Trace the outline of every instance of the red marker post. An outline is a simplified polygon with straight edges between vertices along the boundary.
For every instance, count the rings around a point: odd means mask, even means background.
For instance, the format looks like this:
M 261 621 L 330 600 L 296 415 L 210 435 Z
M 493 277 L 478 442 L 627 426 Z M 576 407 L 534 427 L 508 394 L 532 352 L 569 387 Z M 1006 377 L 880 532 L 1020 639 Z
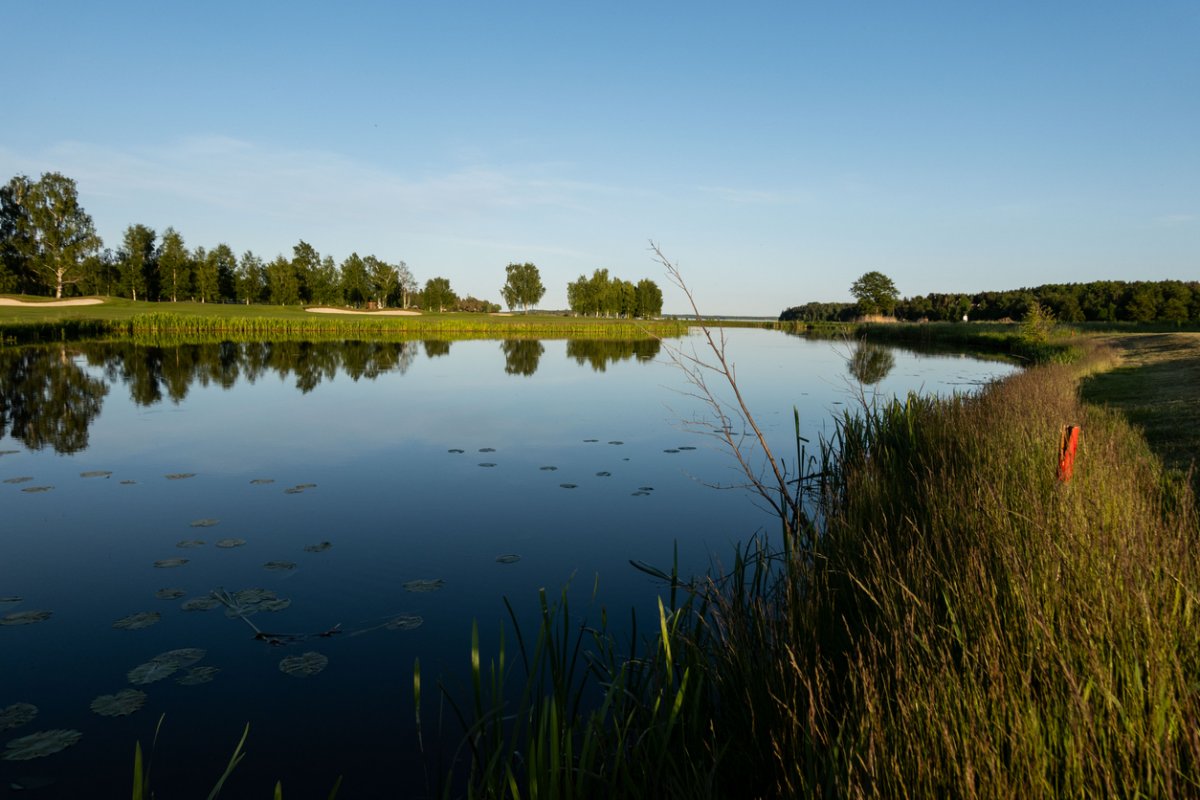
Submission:
M 1057 473 L 1057 479 L 1064 483 L 1069 482 L 1072 478 L 1081 427 L 1070 425 L 1063 428 L 1060 437 L 1060 455 Z

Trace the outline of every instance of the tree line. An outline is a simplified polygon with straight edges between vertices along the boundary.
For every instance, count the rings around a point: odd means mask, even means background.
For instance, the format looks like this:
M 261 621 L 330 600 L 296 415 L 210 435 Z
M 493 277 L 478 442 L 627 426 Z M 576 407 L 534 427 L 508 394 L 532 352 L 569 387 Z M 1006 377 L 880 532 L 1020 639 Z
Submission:
M 269 261 L 248 250 L 238 256 L 226 243 L 189 248 L 180 232 L 171 226 L 160 233 L 142 224 L 128 225 L 116 250 L 104 247 L 91 218 L 79 202 L 74 180 L 52 171 L 35 181 L 20 174 L 0 188 L 0 292 L 38 294 L 50 292 L 57 298 L 74 293 L 124 297 L 136 300 L 259 303 L 417 309 L 432 311 L 498 312 L 500 304 L 455 292 L 448 277 L 432 277 L 421 287 L 404 261 L 390 262 L 376 256 L 353 253 L 339 263 L 301 239 L 292 249 L 291 258 L 281 254 Z M 662 296 L 652 281 L 630 282 L 607 278 L 607 270 L 599 270 L 571 306 L 574 313 L 612 316 L 643 317 L 661 314 Z M 509 264 L 501 294 L 510 309 L 530 310 L 546 293 L 538 269 L 533 263 Z
M 908 321 L 958 321 L 964 318 L 979 321 L 1023 320 L 1036 306 L 1051 313 L 1061 322 L 1166 322 L 1175 323 L 1200 322 L 1200 281 L 1163 280 L 1159 281 L 1095 281 L 1083 283 L 1047 284 L 1029 288 L 973 293 L 934 293 L 906 298 L 884 295 L 861 297 L 854 303 L 811 302 L 786 309 L 780 315 L 779 320 L 805 322 L 850 321 L 869 313 L 881 313 Z

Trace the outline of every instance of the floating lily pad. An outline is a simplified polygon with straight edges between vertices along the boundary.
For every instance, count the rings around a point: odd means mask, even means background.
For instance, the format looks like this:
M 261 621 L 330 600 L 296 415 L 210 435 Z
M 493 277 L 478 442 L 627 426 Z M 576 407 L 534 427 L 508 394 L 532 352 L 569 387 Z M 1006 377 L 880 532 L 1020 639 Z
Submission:
M 318 553 L 326 551 L 332 547 L 332 543 L 328 541 L 322 541 L 322 542 L 304 547 L 304 552 L 314 553 Z
M 19 596 L 5 596 L 0 598 L 0 606 L 14 604 L 22 602 L 23 598 Z
M 503 554 L 495 558 L 496 563 L 507 564 L 517 563 L 521 558 L 521 556 L 516 554 Z
M 211 682 L 220 669 L 212 666 L 203 666 L 190 668 L 186 674 L 180 677 L 176 681 L 178 684 L 187 686 L 198 685 Z
M 582 440 L 586 443 L 598 443 L 599 441 L 598 439 L 591 438 Z
M 610 477 L 611 473 L 607 471 L 600 471 L 596 473 L 595 473 L 597 477 Z
M 180 606 L 183 611 L 203 611 L 212 609 L 220 605 L 219 601 L 210 596 L 206 595 L 189 599 Z
M 297 565 L 295 562 L 280 560 L 274 560 L 265 563 L 263 567 L 268 570 L 277 571 L 285 571 L 295 569 Z
M 188 563 L 190 559 L 182 558 L 171 558 L 154 561 L 154 567 L 159 568 L 176 568 L 184 565 Z
M 199 648 L 180 648 L 164 652 L 155 656 L 151 661 L 156 663 L 167 664 L 171 664 L 179 668 L 187 667 L 192 665 L 203 659 L 206 654 L 206 650 Z
M 113 472 L 105 470 L 94 470 L 92 471 L 80 472 L 80 477 L 85 478 L 110 477 Z
M 485 453 L 496 452 L 495 448 L 489 447 L 483 447 L 478 450 L 478 452 Z
M 383 625 L 387 630 L 412 630 L 421 626 L 424 621 L 422 617 L 417 615 L 399 615 Z
M 192 521 L 190 524 L 191 527 L 200 527 L 204 528 L 211 527 L 218 525 L 220 520 L 216 519 L 206 518 Z
M 245 618 L 253 615 L 260 611 L 278 611 L 288 607 L 292 602 L 287 599 L 278 599 L 274 591 L 258 588 L 249 588 L 230 593 L 224 593 L 219 596 L 226 609 L 226 616 L 232 618 Z
M 139 612 L 122 618 L 116 621 L 112 625 L 113 628 L 130 630 L 137 630 L 146 628 L 158 622 L 162 618 L 159 612 L 149 611 L 151 612 Z
M 278 597 L 275 592 L 271 590 L 259 588 L 248 588 L 234 592 L 230 596 L 235 603 L 250 605 L 261 603 Z
M 481 462 L 478 466 L 486 468 L 491 468 L 496 466 L 496 464 L 491 462 Z
M 692 451 L 696 450 L 696 447 L 692 446 L 679 446 L 677 449 L 681 451 Z
M 164 476 L 167 480 L 182 480 L 192 478 L 196 476 L 196 473 L 171 473 Z
M 290 656 L 280 660 L 279 669 L 286 674 L 296 677 L 307 677 L 317 674 L 323 670 L 329 662 L 327 657 L 314 651 L 310 651 L 298 656 Z
M 654 491 L 654 487 L 650 486 L 642 486 L 637 488 L 639 491 L 648 492 Z
M 90 705 L 91 710 L 99 715 L 111 717 L 126 716 L 140 709 L 144 705 L 147 696 L 145 692 L 139 690 L 126 688 L 114 694 L 97 696 Z
M 292 600 L 288 598 L 278 598 L 276 599 L 268 600 L 258 604 L 258 608 L 263 611 L 270 612 L 276 612 L 281 611 L 291 606 Z
M 608 444 L 613 445 L 623 445 L 624 443 L 623 441 L 617 440 L 612 440 L 614 441 L 609 441 Z
M 122 485 L 133 485 L 137 483 L 135 480 L 125 479 L 127 480 L 121 480 L 120 483 Z
M 82 735 L 79 731 L 59 729 L 38 732 L 24 737 L 9 741 L 5 752 L 0 758 L 11 761 L 23 761 L 47 756 L 61 751 L 78 742 Z
M 42 493 L 50 491 L 55 487 L 51 486 L 35 486 L 33 487 L 28 487 L 21 490 L 22 492 L 29 493 Z
M 177 599 L 184 596 L 187 593 L 181 588 L 169 587 L 171 588 L 161 588 L 155 592 L 155 597 L 159 599 Z
M 127 673 L 128 680 L 135 685 L 145 685 L 162 680 L 177 672 L 180 667 L 176 663 L 151 660 L 134 668 Z
M 216 547 L 224 549 L 229 549 L 239 547 L 246 544 L 246 540 L 239 538 L 224 538 L 219 540 L 215 544 Z
M 3 480 L 4 484 L 20 484 L 30 482 L 35 479 L 31 476 L 19 476 Z
M 207 543 L 203 540 L 192 539 L 188 540 L 183 540 L 177 543 L 175 547 L 187 549 L 201 547 Z
M 650 492 L 638 490 L 631 493 L 633 497 L 634 496 L 649 496 Z
M 669 453 L 673 454 L 681 452 L 677 449 L 671 448 L 667 449 L 664 449 L 663 452 L 665 453 Z
M 15 454 L 19 453 L 21 451 L 17 450 L 5 449 L 7 450 L 0 450 L 0 456 Z
M 251 485 L 263 485 L 272 484 L 276 481 L 274 479 L 266 478 L 259 478 L 257 479 L 252 479 L 250 482 Z
M 573 489 L 577 488 L 577 484 L 569 483 L 561 483 L 559 487 L 566 489 Z
M 554 466 L 542 466 L 539 470 L 546 471 L 557 471 L 558 467 Z
M 452 448 L 447 451 L 448 453 L 457 454 L 461 454 L 465 452 L 463 449 L 456 448 Z
M 48 619 L 52 616 L 52 612 L 44 610 L 28 610 L 26 611 L 12 612 L 0 618 L 0 626 L 11 626 L 32 624 L 44 621 Z
M 423 593 L 436 591 L 442 588 L 445 582 L 444 579 L 416 579 L 402 584 L 402 588 L 407 591 Z
M 35 705 L 27 703 L 16 703 L 0 710 L 0 731 L 14 728 L 32 721 L 39 711 Z

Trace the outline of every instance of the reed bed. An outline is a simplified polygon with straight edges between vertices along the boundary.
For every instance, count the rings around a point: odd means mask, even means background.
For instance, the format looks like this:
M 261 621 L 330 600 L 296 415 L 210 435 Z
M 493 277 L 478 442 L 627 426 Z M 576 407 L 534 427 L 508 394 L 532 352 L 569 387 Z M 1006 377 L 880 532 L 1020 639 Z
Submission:
M 1200 795 L 1199 518 L 1189 483 L 1164 471 L 1139 434 L 1117 415 L 1078 401 L 1080 376 L 1106 365 L 1107 353 L 1090 346 L 1080 364 L 1038 366 L 989 387 L 977 396 L 936 399 L 913 396 L 844 417 L 808 483 L 817 498 L 820 533 L 807 547 L 783 548 L 756 538 L 736 552 L 732 569 L 685 586 L 673 574 L 656 573 L 681 601 L 662 604 L 651 636 L 622 649 L 603 627 L 584 627 L 565 605 L 546 606 L 533 649 L 518 632 L 520 659 L 500 655 L 488 672 L 476 641 L 474 702 L 459 707 L 467 735 L 459 766 L 442 788 L 476 797 L 1183 797 Z M 1055 478 L 1060 430 L 1066 423 L 1083 426 L 1074 479 L 1065 484 Z

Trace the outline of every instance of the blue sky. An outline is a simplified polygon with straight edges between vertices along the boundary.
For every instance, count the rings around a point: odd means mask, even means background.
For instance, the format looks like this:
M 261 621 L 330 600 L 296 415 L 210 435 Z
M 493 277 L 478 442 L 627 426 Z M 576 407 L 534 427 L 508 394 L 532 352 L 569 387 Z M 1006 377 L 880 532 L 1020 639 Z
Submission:
M 508 262 L 535 262 L 548 289 L 542 307 L 565 307 L 565 283 L 600 266 L 633 281 L 649 276 L 665 288 L 667 312 L 685 309 L 646 247 L 654 239 L 680 267 L 705 312 L 771 315 L 802 301 L 849 299 L 849 284 L 868 269 L 886 272 L 905 295 L 1106 279 L 1200 279 L 1200 2 L 1023 2 L 560 3 L 43 2 L 6 5 L 4 114 L 0 132 L 0 178 L 59 170 L 73 179 L 106 244 L 115 248 L 129 223 L 178 228 L 189 246 L 226 244 L 270 259 L 303 239 L 340 262 L 353 251 L 407 264 L 418 280 L 446 276 L 456 291 L 497 300 Z

